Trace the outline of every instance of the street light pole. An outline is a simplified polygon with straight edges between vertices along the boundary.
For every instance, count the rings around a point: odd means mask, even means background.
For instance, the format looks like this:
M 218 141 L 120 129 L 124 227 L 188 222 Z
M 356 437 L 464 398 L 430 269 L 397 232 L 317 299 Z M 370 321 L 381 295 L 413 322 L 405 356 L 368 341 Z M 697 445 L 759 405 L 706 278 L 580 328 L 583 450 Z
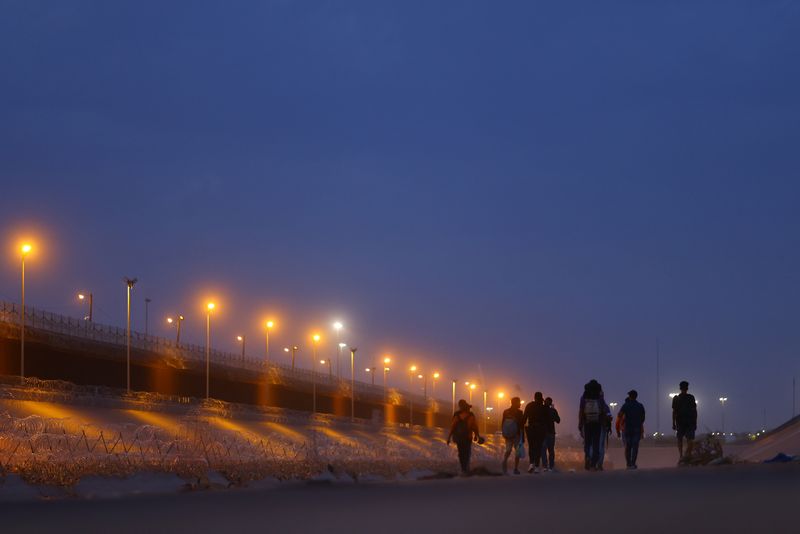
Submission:
M 206 399 L 208 400 L 210 397 L 210 330 L 211 322 L 210 324 L 211 311 L 215 308 L 215 304 L 213 302 L 209 302 L 207 305 L 206 344 Z
M 487 413 L 487 392 L 484 388 L 483 395 L 483 423 L 484 421 L 483 430 L 484 434 L 487 434 L 487 422 L 488 418 Z
M 354 421 L 354 398 L 355 394 L 354 385 L 354 364 L 355 354 L 358 349 L 352 346 L 350 352 L 351 358 L 350 356 L 351 370 L 351 421 Z M 374 372 L 373 377 L 374 379 Z
M 452 412 L 455 413 L 456 397 L 456 387 L 457 379 L 453 379 L 452 382 Z
M 90 292 L 88 295 L 88 315 L 84 317 L 84 320 L 87 320 L 88 322 L 92 322 L 93 310 L 93 294 Z M 87 297 L 87 296 L 79 292 L 78 297 L 79 301 L 84 301 Z
M 28 243 L 21 246 L 21 303 L 20 326 L 20 359 L 21 363 L 20 368 L 20 374 L 21 380 L 24 384 L 25 374 L 24 366 L 25 362 L 24 352 L 25 346 L 25 258 L 32 248 Z
M 269 345 L 269 337 L 270 331 L 274 325 L 274 322 L 270 320 L 271 321 L 267 321 L 266 326 L 266 364 L 268 367 L 270 362 Z
M 237 339 L 242 344 L 241 357 L 241 358 L 244 363 L 246 356 L 245 349 L 246 339 L 246 335 L 239 335 L 238 334 Z
M 130 374 L 131 370 L 130 365 L 131 339 L 131 291 L 137 281 L 137 278 L 124 278 L 127 288 L 127 310 L 126 333 L 126 385 L 127 393 L 129 394 L 131 389 L 130 382 Z
M 342 348 L 340 341 L 340 332 L 344 325 L 339 321 L 333 322 L 333 327 L 336 331 L 336 339 L 338 347 L 337 351 L 337 379 L 341 381 L 341 373 L 340 364 Z
M 151 301 L 151 299 L 149 298 L 145 298 L 145 335 L 149 335 L 149 305 Z
M 312 338 L 313 341 L 312 346 L 312 367 L 311 371 L 312 375 L 312 414 L 316 414 L 316 371 L 315 373 L 316 365 L 316 357 L 317 345 L 320 339 L 320 335 L 316 334 Z
M 728 399 L 727 397 L 720 397 L 719 400 L 721 403 L 722 408 L 721 412 L 722 430 L 722 434 L 724 437 L 725 433 L 725 404 Z
M 416 372 L 416 366 L 411 366 L 409 374 L 409 396 L 408 394 L 409 400 L 409 428 L 413 427 L 413 392 L 412 394 L 414 372 Z

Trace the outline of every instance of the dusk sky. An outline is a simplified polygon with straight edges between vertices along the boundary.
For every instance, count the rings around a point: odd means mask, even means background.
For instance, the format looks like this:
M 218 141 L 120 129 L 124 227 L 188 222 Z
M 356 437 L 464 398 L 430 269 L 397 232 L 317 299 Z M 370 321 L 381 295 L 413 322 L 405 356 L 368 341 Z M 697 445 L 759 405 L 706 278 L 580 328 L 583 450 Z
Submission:
M 186 316 L 186 340 L 203 343 L 205 297 L 218 298 L 213 345 L 235 352 L 237 333 L 249 334 L 251 355 L 260 355 L 263 318 L 274 316 L 273 357 L 287 343 L 307 344 L 311 330 L 320 329 L 333 351 L 332 320 L 346 323 L 342 339 L 359 347 L 359 379 L 368 360 L 389 352 L 397 359 L 392 384 L 407 384 L 401 370 L 413 363 L 462 381 L 474 379 L 529 399 L 535 389 L 551 395 L 567 418 L 562 432 L 573 432 L 578 398 L 590 377 L 603 383 L 607 399 L 621 402 L 629 388 L 638 388 L 655 431 L 655 346 L 661 343 L 661 431 L 669 429 L 668 395 L 685 378 L 700 401 L 700 430 L 719 428 L 721 395 L 729 397 L 726 419 L 734 430 L 752 430 L 784 421 L 792 413 L 792 377 L 800 371 L 800 4 L 789 1 L 571 2 L 373 1 L 108 2 L 0 0 L 0 229 L 7 253 L 0 269 L 0 299 L 19 302 L 17 238 L 33 234 L 39 247 L 28 263 L 28 304 L 79 317 L 78 290 L 94 292 L 97 322 L 124 326 L 126 276 L 136 276 L 133 328 L 144 331 L 144 297 L 150 297 L 150 331 L 171 337 L 163 318 L 180 311 Z

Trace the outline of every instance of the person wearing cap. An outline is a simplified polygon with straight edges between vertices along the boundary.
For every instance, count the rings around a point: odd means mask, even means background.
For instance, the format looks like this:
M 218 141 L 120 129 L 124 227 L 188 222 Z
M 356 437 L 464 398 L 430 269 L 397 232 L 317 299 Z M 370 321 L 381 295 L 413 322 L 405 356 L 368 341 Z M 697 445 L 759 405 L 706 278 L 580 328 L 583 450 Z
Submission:
M 481 444 L 485 441 L 480 435 L 477 422 L 475 416 L 471 411 L 472 406 L 463 399 L 458 401 L 459 410 L 453 416 L 451 428 L 447 438 L 447 445 L 454 440 L 457 446 L 460 466 L 462 475 L 468 475 L 470 470 L 471 449 L 473 438 Z
M 697 426 L 697 404 L 694 396 L 688 393 L 689 382 L 683 380 L 679 385 L 681 393 L 673 397 L 672 408 L 673 430 L 676 431 L 679 454 L 679 463 L 691 454 Z M 683 453 L 683 439 L 687 440 L 686 457 Z
M 625 445 L 625 456 L 628 469 L 637 469 L 637 461 L 639 444 L 644 434 L 645 408 L 638 400 L 638 392 L 635 390 L 631 390 L 619 412 L 617 423 L 617 433 L 618 437 L 622 437 Z

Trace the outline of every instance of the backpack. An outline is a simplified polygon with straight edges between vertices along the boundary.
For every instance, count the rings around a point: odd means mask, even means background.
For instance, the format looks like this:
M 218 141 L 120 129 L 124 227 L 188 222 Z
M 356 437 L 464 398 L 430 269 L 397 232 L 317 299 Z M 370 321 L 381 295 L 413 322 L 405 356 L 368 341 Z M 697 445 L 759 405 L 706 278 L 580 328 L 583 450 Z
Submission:
M 519 434 L 519 430 L 518 425 L 516 420 L 512 418 L 506 418 L 502 424 L 502 434 L 504 438 L 508 439 L 512 439 L 517 438 Z
M 465 441 L 470 439 L 470 431 L 468 423 L 469 415 L 463 418 L 459 414 L 455 414 L 457 419 L 453 433 L 453 436 L 456 441 Z
M 583 413 L 585 422 L 590 423 L 599 423 L 601 414 L 600 404 L 598 399 L 585 399 L 584 404 Z

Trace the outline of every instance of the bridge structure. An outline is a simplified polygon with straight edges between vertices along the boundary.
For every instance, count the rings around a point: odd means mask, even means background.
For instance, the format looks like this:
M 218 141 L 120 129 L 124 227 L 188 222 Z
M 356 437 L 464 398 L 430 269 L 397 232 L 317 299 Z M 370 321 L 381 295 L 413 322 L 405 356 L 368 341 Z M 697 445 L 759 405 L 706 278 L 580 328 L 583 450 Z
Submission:
M 360 381 L 352 382 L 308 369 L 267 362 L 263 359 L 210 349 L 210 397 L 220 401 L 311 411 L 316 390 L 316 412 L 350 417 L 352 397 L 354 400 L 354 417 L 401 424 L 409 423 L 412 407 L 414 425 L 447 426 L 450 420 L 451 400 L 443 401 L 395 388 L 385 388 Z M 127 334 L 125 329 L 58 314 L 25 306 L 25 375 L 36 379 L 65 381 L 80 385 L 118 388 L 120 395 L 124 394 L 126 383 L 126 352 Z M 131 390 L 141 392 L 150 392 L 174 398 L 176 402 L 188 402 L 205 397 L 206 346 L 178 343 L 171 339 L 131 331 Z M 20 305 L 0 300 L 0 374 L 8 378 L 20 375 Z

